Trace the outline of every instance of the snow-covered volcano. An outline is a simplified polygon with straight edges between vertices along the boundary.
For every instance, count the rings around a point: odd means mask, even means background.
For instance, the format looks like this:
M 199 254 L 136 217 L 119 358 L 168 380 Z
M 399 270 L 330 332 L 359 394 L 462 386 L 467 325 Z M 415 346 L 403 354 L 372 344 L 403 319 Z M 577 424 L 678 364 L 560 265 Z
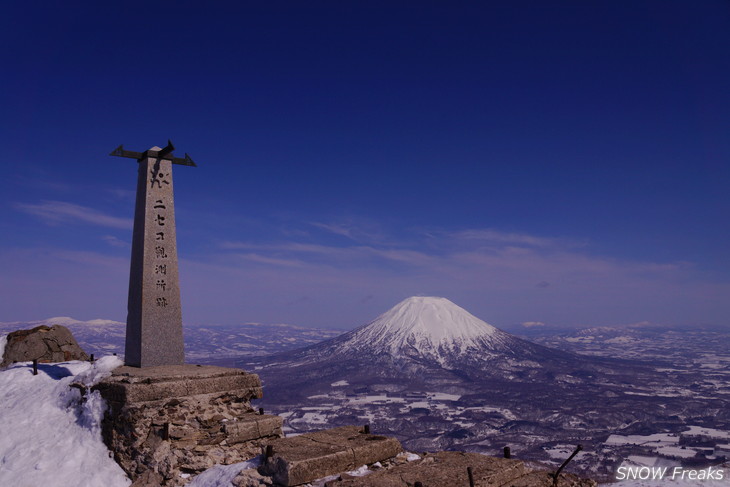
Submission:
M 444 297 L 410 297 L 399 303 L 370 323 L 347 334 L 340 340 L 338 352 L 367 349 L 378 354 L 417 356 L 434 359 L 440 362 L 448 355 L 490 351 L 502 349 L 509 345 L 511 336 L 474 316 Z
M 550 349 L 516 337 L 485 322 L 445 298 L 437 297 L 411 297 L 399 303 L 368 324 L 339 336 L 304 349 L 276 355 L 257 362 L 256 370 L 264 376 L 276 376 L 276 384 L 305 380 L 309 383 L 331 380 L 344 380 L 369 382 L 374 377 L 402 380 L 450 380 L 455 377 L 459 380 L 482 381 L 489 377 L 498 380 L 510 380 L 520 377 L 527 380 L 534 380 L 570 365 L 576 357 L 572 354 Z M 251 364 L 241 363 L 243 369 Z

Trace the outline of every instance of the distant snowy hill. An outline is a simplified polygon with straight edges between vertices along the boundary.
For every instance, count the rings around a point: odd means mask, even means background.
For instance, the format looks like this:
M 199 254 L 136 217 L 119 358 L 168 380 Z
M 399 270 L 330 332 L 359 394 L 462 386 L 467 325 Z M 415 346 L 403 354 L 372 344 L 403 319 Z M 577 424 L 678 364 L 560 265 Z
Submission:
M 224 365 L 229 365 L 236 358 L 257 356 L 270 354 L 314 344 L 338 335 L 342 332 L 337 330 L 304 327 L 286 324 L 271 324 L 246 323 L 238 325 L 184 325 L 186 361 L 193 363 L 208 363 L 212 361 Z M 55 317 L 42 320 L 19 322 L 0 322 L 0 336 L 20 329 L 28 329 L 43 325 L 50 326 L 56 324 L 65 326 L 70 329 L 80 346 L 88 353 L 94 353 L 97 357 L 109 354 L 123 355 L 126 327 L 125 323 L 111 320 L 99 319 L 83 321 L 68 317 Z

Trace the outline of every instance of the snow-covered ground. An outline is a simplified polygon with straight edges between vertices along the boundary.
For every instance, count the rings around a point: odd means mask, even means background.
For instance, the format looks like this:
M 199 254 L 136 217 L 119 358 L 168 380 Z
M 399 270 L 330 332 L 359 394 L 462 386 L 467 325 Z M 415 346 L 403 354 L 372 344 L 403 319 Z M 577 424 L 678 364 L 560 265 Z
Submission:
M 49 487 L 126 487 L 132 484 L 124 472 L 110 456 L 110 452 L 102 441 L 100 425 L 106 405 L 98 392 L 88 394 L 86 401 L 82 401 L 80 389 L 70 387 L 74 382 L 89 387 L 107 376 L 123 362 L 116 356 L 107 356 L 93 363 L 78 361 L 38 365 L 38 375 L 33 375 L 31 362 L 15 364 L 0 373 L 0 487 L 36 487 L 41 485 Z M 214 467 L 195 477 L 189 485 L 193 487 L 230 487 L 232 479 L 243 469 L 256 467 L 255 460 L 234 465 Z M 5 345 L 5 336 L 0 336 L 0 359 Z
M 0 361 L 1 361 L 4 354 L 4 350 L 7 342 L 7 335 L 4 335 L 0 336 Z
M 79 389 L 69 387 L 73 382 L 90 386 L 122 363 L 117 357 L 108 356 L 93 363 L 76 361 L 53 364 L 38 364 L 38 375 L 33 376 L 31 363 L 18 363 L 0 373 L 0 482 L 0 486 L 33 487 L 40 485 L 59 487 L 126 487 L 131 483 L 120 467 L 109 457 L 109 453 L 101 438 L 100 423 L 105 405 L 99 393 L 93 393 L 82 403 Z
M 257 457 L 249 461 L 228 465 L 217 465 L 197 475 L 188 485 L 188 487 L 230 487 L 233 480 L 242 470 L 250 468 L 256 468 L 260 465 L 261 457 Z
M 31 362 L 15 364 L 0 372 L 0 487 L 36 487 L 40 485 L 51 487 L 128 487 L 132 482 L 112 458 L 101 437 L 101 422 L 106 405 L 98 392 L 89 393 L 83 402 L 80 390 L 69 386 L 76 383 L 89 387 L 110 374 L 113 369 L 123 364 L 117 356 L 106 356 L 93 363 L 77 361 L 38 365 L 38 375 L 33 375 Z M 249 461 L 225 466 L 212 467 L 191 479 L 189 487 L 230 487 L 233 479 L 244 469 L 257 467 L 260 461 L 258 457 Z M 3 355 L 6 339 L 4 334 L 0 339 L 0 360 Z M 312 485 L 323 485 L 325 479 Z M 353 475 L 364 475 L 358 471 Z

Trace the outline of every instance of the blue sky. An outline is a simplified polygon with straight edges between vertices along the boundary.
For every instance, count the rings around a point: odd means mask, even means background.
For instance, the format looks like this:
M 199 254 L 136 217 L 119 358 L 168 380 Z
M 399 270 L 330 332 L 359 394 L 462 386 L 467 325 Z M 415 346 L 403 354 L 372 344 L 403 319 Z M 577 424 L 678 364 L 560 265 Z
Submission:
M 120 144 L 137 152 L 173 139 L 179 156 L 188 151 L 199 167 L 174 167 L 176 210 L 184 322 L 193 323 L 285 322 L 304 325 L 350 328 L 364 323 L 410 295 L 442 295 L 496 326 L 511 327 L 527 321 L 566 326 L 648 322 L 681 325 L 728 325 L 730 286 L 730 164 L 730 4 L 725 1 L 619 1 L 561 2 L 164 2 L 11 2 L 3 4 L 0 20 L 0 135 L 3 176 L 0 186 L 0 322 L 58 316 L 125 320 L 136 162 L 106 155 Z

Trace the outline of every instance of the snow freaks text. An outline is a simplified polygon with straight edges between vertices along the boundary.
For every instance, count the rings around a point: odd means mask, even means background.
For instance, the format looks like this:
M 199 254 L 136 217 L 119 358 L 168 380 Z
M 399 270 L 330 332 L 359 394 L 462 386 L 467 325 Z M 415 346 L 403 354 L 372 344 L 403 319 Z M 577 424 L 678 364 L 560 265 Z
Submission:
M 724 469 L 711 467 L 700 469 L 686 469 L 680 466 L 672 467 L 674 468 L 664 467 L 632 466 L 630 467 L 622 466 L 617 469 L 616 476 L 616 480 L 688 480 L 692 481 L 715 480 L 720 480 L 724 479 Z

